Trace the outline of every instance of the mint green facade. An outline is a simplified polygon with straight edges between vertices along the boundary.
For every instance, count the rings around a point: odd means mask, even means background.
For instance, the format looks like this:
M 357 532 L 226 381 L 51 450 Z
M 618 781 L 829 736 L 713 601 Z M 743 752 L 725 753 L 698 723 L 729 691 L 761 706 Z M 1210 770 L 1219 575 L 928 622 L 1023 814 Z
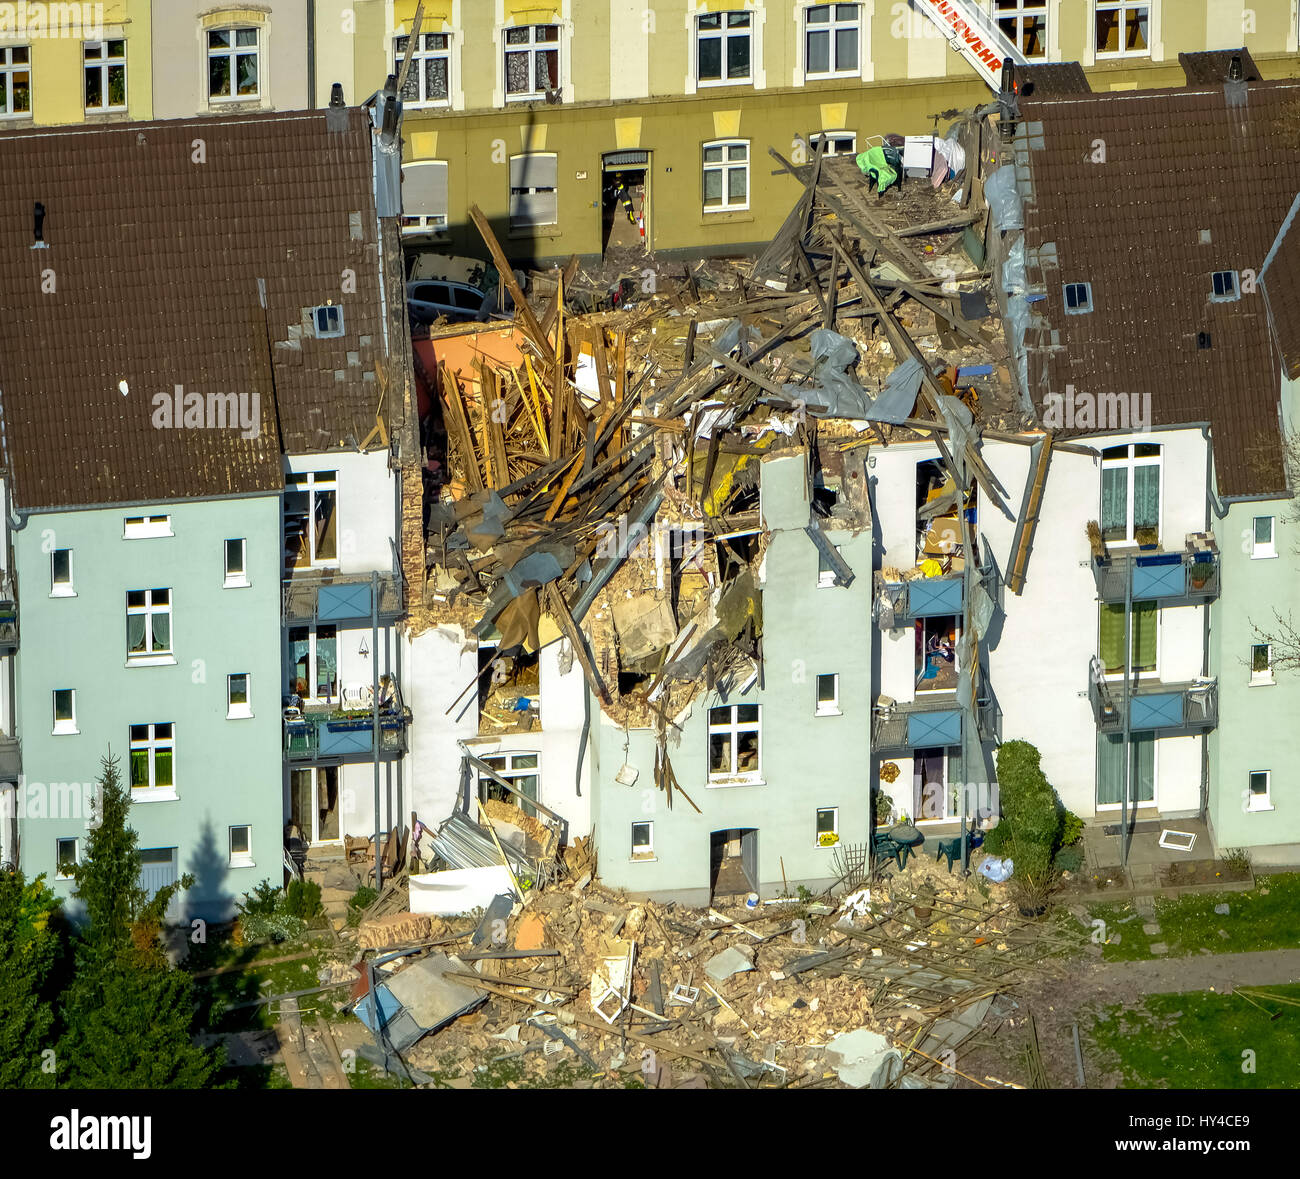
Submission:
M 23 634 L 17 669 L 17 708 L 24 769 L 18 824 L 21 868 L 30 876 L 43 872 L 61 897 L 70 897 L 72 882 L 56 878 L 57 840 L 76 838 L 84 856 L 89 798 L 106 752 L 118 759 L 123 781 L 131 782 L 130 733 L 133 725 L 173 724 L 173 787 L 136 790 L 130 818 L 143 850 L 175 849 L 174 872 L 197 877 L 178 915 L 218 920 L 232 913 L 234 899 L 265 878 L 282 881 L 280 605 L 281 509 L 278 493 L 243 498 L 31 514 L 11 534 L 20 590 Z M 170 656 L 153 656 L 144 664 L 128 660 L 127 602 L 130 591 L 170 589 Z M 141 515 L 169 517 L 171 535 L 125 539 L 124 520 Z M 250 716 L 228 717 L 228 675 L 251 675 L 248 695 Z M 227 585 L 225 540 L 245 539 L 245 557 L 246 585 Z M 71 550 L 71 592 L 52 586 L 52 550 Z M 54 692 L 74 689 L 75 721 L 56 722 Z M 231 827 L 251 827 L 248 854 L 231 855 Z M 168 868 L 158 863 L 146 883 L 159 883 Z

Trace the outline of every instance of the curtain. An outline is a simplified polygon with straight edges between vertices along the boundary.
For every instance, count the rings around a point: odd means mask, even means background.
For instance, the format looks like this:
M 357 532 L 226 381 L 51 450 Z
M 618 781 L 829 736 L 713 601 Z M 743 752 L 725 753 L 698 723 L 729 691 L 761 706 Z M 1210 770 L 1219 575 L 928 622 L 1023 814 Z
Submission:
M 1102 604 L 1099 627 L 1099 638 L 1100 656 L 1106 674 L 1122 673 L 1124 669 L 1124 609 L 1122 604 Z
M 1139 603 L 1133 607 L 1133 646 L 1132 665 L 1134 671 L 1150 671 L 1155 669 L 1157 649 L 1157 608 L 1155 602 Z
M 1131 743 L 1132 753 L 1130 796 L 1133 801 L 1150 803 L 1154 800 L 1154 734 L 1147 733 L 1133 738 Z
M 1146 528 L 1159 529 L 1159 491 L 1160 469 L 1158 465 L 1150 464 L 1134 467 L 1134 529 Z
M 1097 747 L 1097 766 L 1096 799 L 1098 806 L 1117 805 L 1121 802 L 1123 791 L 1123 742 L 1121 737 L 1099 733 Z
M 141 653 L 145 651 L 145 616 L 141 614 L 132 614 L 127 617 L 128 631 L 128 653 Z
M 1158 619 L 1156 603 L 1138 603 L 1133 606 L 1131 618 L 1132 667 L 1134 672 L 1154 670 L 1156 664 Z M 1107 674 L 1121 674 L 1124 670 L 1124 604 L 1104 604 L 1101 608 L 1099 631 L 1100 657 Z
M 1102 467 L 1102 502 L 1101 525 L 1105 539 L 1120 540 L 1127 538 L 1127 521 L 1128 469 L 1123 466 Z
M 317 672 L 317 696 L 328 697 L 335 695 L 335 685 L 337 677 L 337 643 L 334 627 L 320 627 L 317 633 L 316 652 Z

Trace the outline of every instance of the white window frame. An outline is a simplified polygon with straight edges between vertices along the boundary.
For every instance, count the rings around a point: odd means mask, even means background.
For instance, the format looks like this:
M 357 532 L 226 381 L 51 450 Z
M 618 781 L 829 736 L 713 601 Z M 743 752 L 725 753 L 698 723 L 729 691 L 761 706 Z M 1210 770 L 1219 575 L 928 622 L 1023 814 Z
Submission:
M 251 701 L 252 694 L 251 673 L 243 672 L 227 674 L 227 719 L 249 719 L 254 716 Z M 235 693 L 234 681 L 240 678 L 244 680 L 244 700 L 241 704 L 234 699 Z
M 75 872 L 64 871 L 63 862 L 61 857 L 62 845 L 71 843 L 73 847 L 73 866 L 78 865 L 80 858 L 80 840 L 76 837 L 58 837 L 56 841 L 55 870 L 55 878 L 61 880 L 71 880 L 75 878 Z
M 725 139 L 708 141 L 701 145 L 701 170 L 703 211 L 706 216 L 712 214 L 745 211 L 750 208 L 750 167 L 752 154 L 750 141 L 746 139 Z M 730 201 L 730 172 L 743 169 L 745 180 L 745 197 L 742 203 Z M 711 172 L 719 172 L 722 180 L 721 204 L 711 205 L 707 203 L 707 175 Z M 706 156 L 711 149 L 721 149 L 723 158 L 719 161 L 707 161 Z M 744 147 L 745 156 L 743 161 L 732 161 L 731 149 Z
M 339 628 L 335 623 L 321 623 L 290 627 L 288 631 L 290 648 L 292 652 L 292 632 L 300 629 L 308 632 L 308 693 L 300 696 L 305 703 L 328 703 L 341 696 L 342 686 L 341 672 L 339 666 L 340 639 Z M 321 638 L 318 631 L 324 627 L 334 628 L 335 656 L 335 680 L 336 694 L 316 695 L 320 683 L 320 669 L 318 651 L 318 645 Z
M 228 866 L 234 868 L 256 867 L 252 853 L 253 844 L 250 824 L 235 824 L 228 827 Z M 238 853 L 235 848 L 235 835 L 237 831 L 245 832 L 246 850 Z
M 1249 664 L 1250 677 L 1249 682 L 1251 686 L 1275 684 L 1271 644 L 1265 643 L 1251 644 Z M 1261 671 L 1255 669 L 1255 652 L 1263 648 L 1266 652 L 1266 667 Z
M 1251 559 L 1271 559 L 1277 557 L 1276 540 L 1276 516 L 1261 516 L 1252 518 L 1251 539 Z M 1269 521 L 1269 541 L 1261 542 L 1258 538 L 1259 522 L 1263 520 Z
M 536 88 L 538 53 L 554 53 L 556 65 L 551 93 L 563 91 L 564 73 L 563 49 L 564 31 L 562 23 L 532 25 L 509 25 L 504 28 L 502 34 L 502 87 L 506 103 L 544 100 L 549 90 Z M 526 54 L 528 62 L 530 89 L 526 91 L 511 91 L 508 61 L 509 56 Z M 509 42 L 509 34 L 520 29 L 528 29 L 528 42 Z M 555 40 L 539 41 L 537 35 L 539 29 L 554 29 Z
M 449 162 L 445 160 L 431 160 L 406 161 L 402 166 L 404 174 L 417 169 L 432 168 L 441 168 L 444 174 L 443 188 L 447 195 L 447 204 L 441 212 L 414 214 L 408 214 L 403 206 L 402 229 L 403 234 L 443 234 L 447 232 L 449 219 Z
M 223 543 L 223 567 L 224 571 L 223 588 L 245 588 L 250 586 L 247 565 L 247 538 L 226 538 Z M 238 566 L 232 567 L 230 545 L 238 545 Z
M 1232 302 L 1240 300 L 1240 283 L 1239 272 L 1235 270 L 1212 271 L 1211 278 L 1211 289 L 1209 297 L 1212 302 Z M 1225 289 L 1222 294 L 1216 288 L 1221 286 Z M 1222 275 L 1227 281 L 1220 281 Z
M 815 676 L 815 716 L 841 716 L 839 689 L 839 673 L 820 673 Z M 830 680 L 833 691 L 831 698 L 826 701 L 821 700 L 822 680 Z
M 814 836 L 816 847 L 824 849 L 834 847 L 839 843 L 839 806 L 834 807 L 822 807 L 816 808 L 814 824 Z M 823 833 L 817 829 L 820 824 L 820 817 L 827 812 L 833 816 L 833 824 L 830 833 L 835 835 L 835 840 L 823 843 L 821 838 Z
M 1163 483 L 1163 445 L 1156 455 L 1135 456 L 1135 445 L 1153 445 L 1149 443 L 1121 443 L 1116 446 L 1126 446 L 1126 458 L 1107 458 L 1103 456 L 1100 462 L 1100 470 L 1126 468 L 1126 535 L 1122 538 L 1107 539 L 1106 544 L 1118 546 L 1137 545 L 1134 514 L 1135 472 L 1137 467 L 1154 465 L 1160 468 L 1158 483 L 1158 519 L 1155 527 L 1158 545 L 1163 534 L 1163 514 L 1165 503 Z M 1104 502 L 1104 483 L 1102 489 L 1102 502 Z M 1100 505 L 1098 521 L 1101 521 Z
M 129 740 L 128 777 L 129 782 L 133 758 L 129 755 L 142 751 L 148 753 L 149 782 L 148 786 L 131 786 L 133 801 L 164 801 L 178 798 L 176 781 L 177 773 L 177 746 L 174 722 L 158 722 L 144 724 L 138 723 L 128 727 Z M 157 784 L 157 753 L 169 750 L 172 754 L 172 782 L 170 786 Z M 147 735 L 143 737 L 132 736 L 130 731 L 135 728 L 147 728 Z M 169 736 L 160 736 L 157 730 L 164 727 L 170 730 Z
M 827 565 L 824 569 L 825 558 L 818 549 L 818 588 L 834 588 L 836 584 L 836 572 L 833 567 Z M 840 545 L 832 546 L 837 554 L 842 550 Z
M 558 154 L 553 152 L 522 152 L 510 157 L 509 162 L 508 217 L 510 230 L 516 232 L 548 228 L 559 224 L 558 179 Z M 556 185 L 529 185 L 516 188 L 513 183 L 516 161 L 545 158 L 555 163 Z M 517 196 L 537 196 L 545 193 L 555 193 L 555 213 L 553 219 L 546 221 L 527 219 L 516 212 L 515 200 Z M 528 165 L 524 164 L 524 179 L 534 179 L 527 175 Z
M 630 859 L 635 862 L 648 861 L 656 859 L 654 848 L 653 821 L 639 820 L 631 823 L 631 830 Z M 646 842 L 639 846 L 636 841 L 638 828 L 644 828 L 646 833 Z
M 827 140 L 827 145 L 823 150 L 823 159 L 839 155 L 857 157 L 857 135 L 856 131 L 838 130 L 826 130 L 813 133 L 809 136 L 809 152 L 810 158 L 815 157 L 818 144 L 823 139 Z M 848 140 L 849 146 L 842 151 L 837 148 L 836 143 Z
M 1095 59 L 1100 60 L 1111 60 L 1123 58 L 1150 58 L 1153 27 L 1153 9 L 1159 0 L 1094 0 L 1092 16 L 1092 34 Z M 1098 16 L 1105 11 L 1118 11 L 1121 15 L 1119 30 L 1119 49 L 1115 51 L 1101 51 L 1098 33 Z M 1143 50 L 1128 50 L 1124 48 L 1129 15 L 1143 9 L 1147 19 L 1147 45 Z
M 337 470 L 322 471 L 290 472 L 286 477 L 285 495 L 302 492 L 307 494 L 308 508 L 307 512 L 309 552 L 309 562 L 306 568 L 340 568 L 340 559 L 337 555 L 338 549 L 338 522 L 340 511 L 340 501 Z M 319 559 L 316 552 L 316 533 L 315 526 L 317 493 L 330 492 L 334 494 L 335 537 L 336 557 Z
M 1271 770 L 1248 770 L 1246 793 L 1246 811 L 1249 813 L 1273 811 L 1275 808 L 1271 800 Z M 1264 779 L 1265 789 L 1262 795 L 1254 792 L 1252 788 L 1252 781 L 1258 775 L 1262 775 Z
M 420 44 L 412 51 L 411 66 L 407 81 L 409 87 L 412 78 L 416 79 L 416 98 L 403 98 L 404 109 L 427 109 L 450 108 L 453 89 L 452 68 L 452 34 L 444 32 L 421 32 L 420 34 Z M 426 88 L 425 62 L 440 59 L 446 62 L 447 94 L 445 98 L 429 98 L 425 92 Z M 394 57 L 394 74 L 399 74 L 405 54 L 405 47 L 402 42 L 409 44 L 409 34 L 396 34 L 393 39 Z M 430 39 L 440 38 L 443 45 L 430 47 Z
M 344 313 L 341 305 L 330 303 L 313 308 L 311 313 L 313 332 L 317 339 L 330 339 L 343 337 L 345 333 Z
M 128 591 L 126 615 L 128 619 L 128 642 L 127 665 L 145 665 L 163 663 L 174 664 L 175 639 L 172 592 L 170 587 L 156 587 L 149 589 Z M 145 620 L 144 636 L 147 650 L 133 653 L 129 648 L 129 619 L 134 616 L 143 616 Z M 163 614 L 167 616 L 169 644 L 167 648 L 155 650 L 152 646 L 153 626 L 153 616 Z M 142 605 L 134 606 L 129 603 L 131 593 L 142 593 L 146 596 Z M 164 594 L 168 597 L 165 603 L 157 603 L 154 599 L 156 594 Z
M 1064 282 L 1062 290 L 1063 306 L 1066 315 L 1080 315 L 1092 313 L 1095 307 L 1091 282 Z M 1082 288 L 1085 298 L 1083 302 L 1071 307 L 1069 293 L 1073 289 L 1079 289 Z
M 757 50 L 757 13 L 750 10 L 729 10 L 716 13 L 701 13 L 696 15 L 694 26 L 694 47 L 695 83 L 697 87 L 750 86 L 754 85 Z M 727 77 L 727 40 L 741 38 L 749 40 L 749 68 L 747 76 L 734 78 Z M 718 40 L 720 51 L 720 78 L 709 80 L 702 78 L 700 70 L 700 45 L 705 40 Z M 719 29 L 703 29 L 700 21 L 714 16 L 721 18 Z M 731 17 L 746 17 L 744 26 L 737 22 L 735 32 L 731 32 Z
M 862 32 L 862 7 L 860 3 L 845 4 L 833 2 L 825 4 L 809 4 L 803 11 L 803 46 L 806 81 L 860 77 L 863 57 Z M 850 29 L 855 33 L 856 53 L 856 65 L 851 69 L 838 69 L 836 49 L 839 31 Z M 814 72 L 810 66 L 810 37 L 818 32 L 828 35 L 828 60 L 832 68 L 823 72 Z M 821 23 L 809 22 L 809 14 L 828 8 L 828 21 Z M 839 7 L 852 7 L 856 14 L 851 18 L 840 18 L 837 14 Z
M 754 784 L 762 781 L 762 705 L 755 703 L 744 702 L 711 707 L 707 712 L 706 757 L 707 783 L 709 787 L 720 786 Z M 711 767 L 711 755 L 712 737 L 717 734 L 730 735 L 730 768 L 726 771 L 713 771 Z M 753 769 L 741 771 L 738 767 L 740 735 L 753 732 L 757 735 L 758 753 L 757 764 Z M 738 708 L 751 707 L 757 710 L 756 720 L 751 721 L 737 720 Z M 715 722 L 714 713 L 729 713 L 730 720 Z
M 32 102 L 34 95 L 34 87 L 32 79 L 31 54 L 30 44 L 0 46 L 0 75 L 4 80 L 4 102 L 0 109 L 0 118 L 28 119 L 32 118 Z M 27 109 L 22 111 L 13 110 L 14 78 L 25 74 L 27 87 Z M 14 61 L 14 54 L 17 50 L 25 55 L 25 60 L 20 62 Z
M 205 72 L 205 87 L 209 104 L 218 104 L 261 101 L 263 87 L 262 52 L 262 29 L 259 25 L 235 24 L 203 29 L 205 48 L 204 64 Z M 211 60 L 226 56 L 230 63 L 231 95 L 213 94 L 211 90 Z M 257 78 L 257 88 L 254 93 L 238 94 L 238 58 L 250 55 L 254 58 Z M 228 46 L 213 46 L 210 39 L 212 34 L 230 33 L 232 43 Z M 255 36 L 252 48 L 238 45 L 238 33 L 252 31 Z
M 541 752 L 537 750 L 515 749 L 480 754 L 480 759 L 490 766 L 495 773 L 518 790 L 518 794 L 510 796 L 510 803 L 526 813 L 522 796 L 527 797 L 526 792 L 515 784 L 522 778 L 536 778 L 536 795 L 533 802 L 541 803 L 542 781 Z M 488 788 L 494 784 L 491 778 L 479 770 L 477 781 L 478 797 L 482 800 Z M 516 759 L 532 759 L 533 765 L 517 765 Z M 494 760 L 503 761 L 501 765 L 492 764 Z
M 169 537 L 174 535 L 172 528 L 170 515 L 144 515 L 124 518 L 123 539 L 139 539 Z
M 112 38 L 99 41 L 83 41 L 83 99 L 86 79 L 93 70 L 99 73 L 102 104 L 95 106 L 85 104 L 86 113 L 109 113 L 127 111 L 129 103 L 126 67 L 126 38 Z M 123 101 L 119 104 L 113 104 L 109 101 L 110 87 L 109 82 L 111 71 L 116 67 L 121 67 L 123 82 Z M 119 42 L 122 46 L 121 54 L 110 54 L 109 46 Z M 91 49 L 99 50 L 99 56 L 94 58 L 86 56 Z
M 51 589 L 48 597 L 73 597 L 77 596 L 75 589 L 74 562 L 74 550 L 70 548 L 56 549 L 51 551 Z M 66 582 L 58 580 L 55 565 L 55 557 L 60 553 L 66 553 L 68 566 Z
M 77 735 L 80 731 L 77 726 L 76 713 L 76 689 L 66 688 L 52 690 L 52 735 Z M 67 692 L 70 716 L 64 718 L 59 718 L 59 695 Z
M 1012 8 L 999 8 L 996 0 L 992 1 L 990 15 L 999 29 L 1020 51 L 1031 63 L 1048 61 L 1050 56 L 1050 25 L 1053 6 L 1050 0 L 1013 0 L 1016 6 Z M 1026 22 L 1041 16 L 1043 20 L 1041 43 L 1043 52 L 1031 56 L 1025 52 L 1023 39 Z M 1013 34 L 1009 36 L 1002 26 L 1005 21 L 1013 24 Z

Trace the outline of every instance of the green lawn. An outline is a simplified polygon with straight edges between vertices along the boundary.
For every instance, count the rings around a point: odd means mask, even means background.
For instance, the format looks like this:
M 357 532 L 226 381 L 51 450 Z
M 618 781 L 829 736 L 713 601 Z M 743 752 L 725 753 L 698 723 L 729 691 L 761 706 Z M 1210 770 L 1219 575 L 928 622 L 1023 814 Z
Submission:
M 1131 901 L 1090 905 L 1090 917 L 1105 921 L 1108 940 L 1104 948 L 1104 961 L 1128 961 L 1153 957 L 1149 949 L 1151 942 L 1165 942 L 1169 957 L 1186 956 L 1204 950 L 1223 953 L 1300 947 L 1300 934 L 1294 916 L 1300 909 L 1300 873 L 1257 878 L 1257 887 L 1249 892 L 1208 893 L 1172 899 L 1157 898 L 1155 904 L 1159 935 L 1149 936 L 1143 932 L 1144 919 L 1136 915 Z M 1230 911 L 1226 916 L 1213 912 L 1217 904 L 1227 904 Z M 1121 937 L 1118 945 L 1112 940 L 1117 932 Z
M 1227 1089 L 1300 1088 L 1300 1007 L 1289 1006 L 1252 992 L 1250 996 L 1197 993 L 1148 996 L 1137 1010 L 1111 1006 L 1092 1028 L 1090 1055 L 1105 1067 L 1121 1070 L 1126 1088 Z M 1279 995 L 1300 1002 L 1300 985 L 1263 988 L 1267 995 Z

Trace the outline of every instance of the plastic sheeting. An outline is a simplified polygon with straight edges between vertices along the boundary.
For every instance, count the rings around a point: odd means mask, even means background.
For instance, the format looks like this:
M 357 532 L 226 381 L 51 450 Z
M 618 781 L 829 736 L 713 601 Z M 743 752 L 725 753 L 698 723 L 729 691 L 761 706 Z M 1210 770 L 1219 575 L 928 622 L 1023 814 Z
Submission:
M 897 425 L 906 420 L 912 413 L 923 378 L 922 365 L 914 358 L 909 358 L 894 369 L 886 379 L 885 386 L 863 416 L 868 420 Z
M 873 399 L 847 370 L 857 364 L 859 358 L 856 346 L 852 341 L 829 329 L 819 328 L 810 334 L 810 347 L 814 363 L 814 378 L 818 383 L 810 387 L 788 384 L 782 387 L 786 393 L 809 406 L 808 412 L 817 416 L 857 419 L 867 418 Z M 825 406 L 825 410 L 813 410 L 811 406 Z
M 1001 273 L 1002 289 L 1009 295 L 1023 296 L 1026 292 L 1027 286 L 1024 239 L 1021 235 L 1011 246 L 1003 263 Z
M 1020 196 L 1016 186 L 1015 168 L 1004 165 L 987 177 L 984 183 L 984 194 L 991 210 L 994 228 L 999 231 L 1024 228 L 1023 210 Z

